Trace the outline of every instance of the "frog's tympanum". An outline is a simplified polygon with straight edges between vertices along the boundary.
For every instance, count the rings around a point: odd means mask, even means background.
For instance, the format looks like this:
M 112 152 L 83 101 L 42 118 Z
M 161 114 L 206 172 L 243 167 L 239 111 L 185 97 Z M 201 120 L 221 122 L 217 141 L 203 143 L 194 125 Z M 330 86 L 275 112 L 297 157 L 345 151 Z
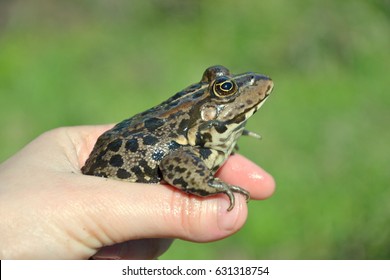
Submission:
M 226 194 L 230 200 L 229 212 L 233 208 L 235 201 L 233 193 L 240 193 L 249 199 L 249 192 L 237 186 L 231 185 L 213 176 L 223 164 L 236 147 L 236 142 L 241 135 L 258 136 L 244 128 L 247 120 L 260 108 L 272 90 L 273 82 L 269 77 L 251 72 L 237 75 L 231 74 L 229 70 L 222 66 L 214 66 L 206 69 L 200 82 L 191 85 L 160 104 L 121 122 L 100 136 L 82 170 L 84 174 L 142 183 L 158 183 L 163 180 L 173 186 L 191 194 L 206 196 L 222 193 Z

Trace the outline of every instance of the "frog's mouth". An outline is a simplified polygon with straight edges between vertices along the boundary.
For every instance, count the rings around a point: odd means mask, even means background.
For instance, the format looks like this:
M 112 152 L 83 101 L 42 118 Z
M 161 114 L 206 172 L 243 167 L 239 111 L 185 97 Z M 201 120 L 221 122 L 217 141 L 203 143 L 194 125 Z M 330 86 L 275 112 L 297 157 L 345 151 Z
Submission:
M 256 105 L 245 110 L 241 113 L 237 115 L 233 118 L 232 119 L 225 122 L 227 124 L 235 123 L 238 124 L 242 123 L 249 119 L 251 116 L 257 112 L 268 98 L 269 94 L 267 94 L 267 96 L 263 99 Z

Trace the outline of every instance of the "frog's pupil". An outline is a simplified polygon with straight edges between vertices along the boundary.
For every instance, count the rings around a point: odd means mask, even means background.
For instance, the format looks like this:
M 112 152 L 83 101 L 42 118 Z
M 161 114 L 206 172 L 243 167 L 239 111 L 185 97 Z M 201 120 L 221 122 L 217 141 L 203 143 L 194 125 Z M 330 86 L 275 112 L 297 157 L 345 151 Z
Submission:
M 231 82 L 226 82 L 222 84 L 221 87 L 222 89 L 226 91 L 230 90 L 233 86 Z

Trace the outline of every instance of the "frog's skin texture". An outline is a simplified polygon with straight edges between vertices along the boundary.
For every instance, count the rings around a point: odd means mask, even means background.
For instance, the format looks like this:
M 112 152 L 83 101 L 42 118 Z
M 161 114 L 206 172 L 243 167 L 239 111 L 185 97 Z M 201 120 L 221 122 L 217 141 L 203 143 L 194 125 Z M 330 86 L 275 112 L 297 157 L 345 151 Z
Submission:
M 268 97 L 273 87 L 273 82 L 269 77 L 251 72 L 237 75 L 232 75 L 228 69 L 222 66 L 212 66 L 205 70 L 200 82 L 192 85 L 177 93 L 163 103 L 123 121 L 99 137 L 92 152 L 81 170 L 84 174 L 142 183 L 158 183 L 163 180 L 175 187 L 192 194 L 203 196 L 225 193 L 230 199 L 229 211 L 233 209 L 235 201 L 233 192 L 241 193 L 248 201 L 250 196 L 248 192 L 240 187 L 231 185 L 213 177 L 215 173 L 231 154 L 236 146 L 236 141 L 242 134 L 254 136 L 257 135 L 244 129 L 246 122 L 260 107 Z

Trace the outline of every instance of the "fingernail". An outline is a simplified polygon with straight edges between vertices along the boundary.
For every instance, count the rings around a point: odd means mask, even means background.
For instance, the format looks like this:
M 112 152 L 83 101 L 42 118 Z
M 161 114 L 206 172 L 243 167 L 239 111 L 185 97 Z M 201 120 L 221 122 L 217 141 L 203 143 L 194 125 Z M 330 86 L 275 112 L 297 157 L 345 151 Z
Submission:
M 218 225 L 220 229 L 226 231 L 230 231 L 234 229 L 237 222 L 237 220 L 240 208 L 239 206 L 240 202 L 236 200 L 236 204 L 235 206 L 231 211 L 227 211 L 228 207 L 229 208 L 230 204 L 229 200 L 225 198 L 219 198 L 218 201 Z

